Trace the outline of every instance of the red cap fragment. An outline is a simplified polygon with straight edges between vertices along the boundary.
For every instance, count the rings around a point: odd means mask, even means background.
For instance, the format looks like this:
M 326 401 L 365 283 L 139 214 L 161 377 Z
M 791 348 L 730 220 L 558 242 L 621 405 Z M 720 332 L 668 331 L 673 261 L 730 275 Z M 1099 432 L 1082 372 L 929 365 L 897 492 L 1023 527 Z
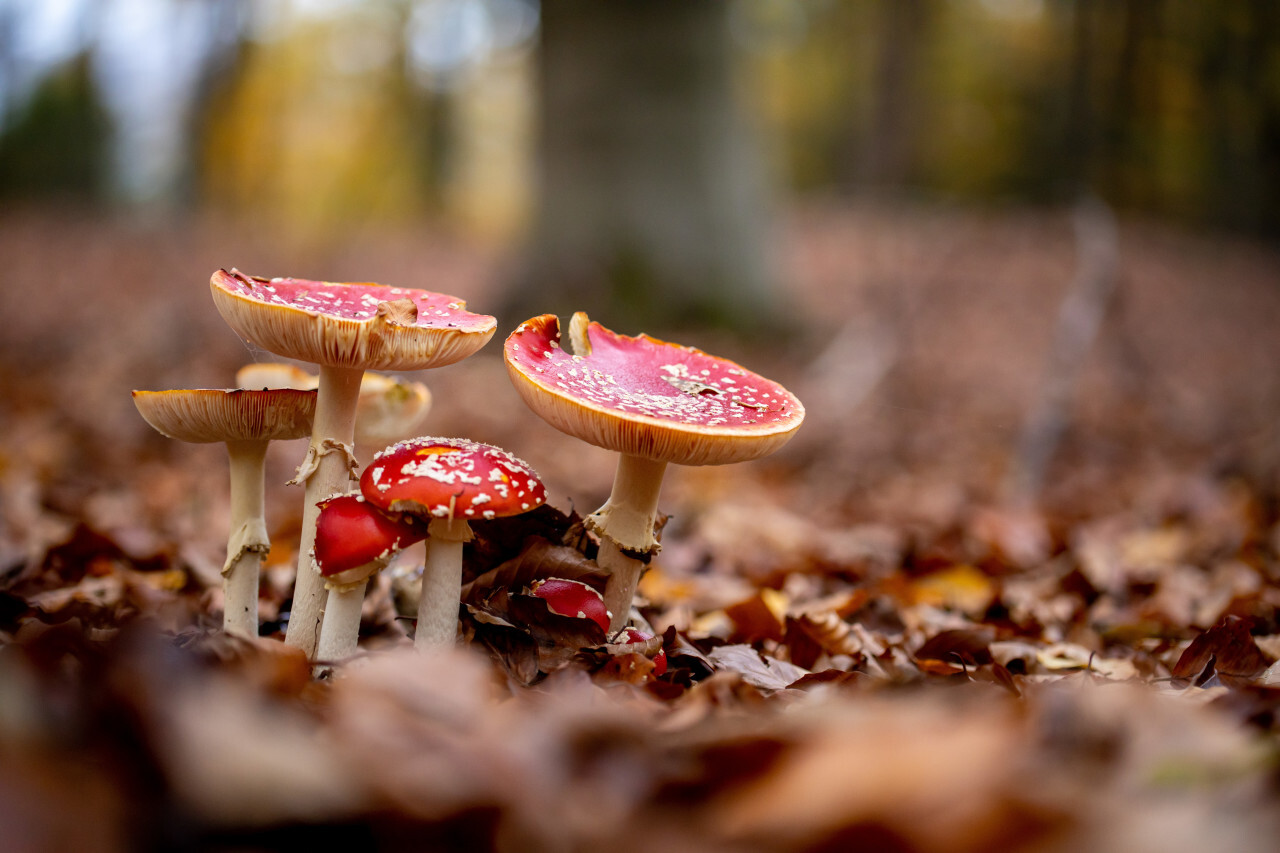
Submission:
M 558 615 L 574 618 L 585 618 L 596 622 L 604 631 L 608 631 L 610 617 L 601 594 L 594 588 L 579 581 L 557 578 L 535 581 L 531 588 L 531 594 L 545 600 L 549 609 Z

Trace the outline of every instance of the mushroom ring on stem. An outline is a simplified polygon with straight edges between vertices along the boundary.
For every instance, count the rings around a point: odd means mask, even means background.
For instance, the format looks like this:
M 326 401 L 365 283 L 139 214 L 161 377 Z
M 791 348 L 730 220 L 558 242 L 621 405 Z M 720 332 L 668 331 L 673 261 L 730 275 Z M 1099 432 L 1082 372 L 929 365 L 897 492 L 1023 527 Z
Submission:
M 468 522 L 515 515 L 534 509 L 546 501 L 546 491 L 539 477 L 529 465 L 508 452 L 494 446 L 457 438 L 420 437 L 401 442 L 378 453 L 360 478 L 361 493 L 369 503 L 384 510 L 414 515 L 430 522 L 414 646 L 423 650 L 453 643 L 456 638 L 461 587 L 462 545 L 473 537 Z
M 243 338 L 276 354 L 318 364 L 320 376 L 314 426 L 307 454 L 295 480 L 306 484 L 299 554 L 312 552 L 319 501 L 347 490 L 354 472 L 353 448 L 357 402 L 364 370 L 418 370 L 452 364 L 478 351 L 492 336 L 497 325 L 494 317 L 466 312 L 464 300 L 437 293 L 365 283 L 333 283 L 284 278 L 267 279 L 219 269 L 211 278 L 211 290 L 216 306 L 226 322 Z M 299 567 L 286 641 L 314 657 L 321 622 L 324 588 L 320 575 Z
M 252 637 L 258 636 L 258 587 L 261 561 L 270 548 L 264 516 L 264 460 L 269 441 L 300 439 L 311 434 L 316 402 L 315 391 L 281 389 L 265 390 L 205 390 L 133 391 L 133 400 L 141 415 L 152 427 L 167 437 L 195 443 L 226 442 L 231 476 L 230 494 L 231 516 L 226 560 L 222 571 L 224 579 L 224 631 Z
M 315 544 L 311 555 L 317 571 L 324 578 L 328 591 L 323 622 L 316 655 L 319 660 L 334 662 L 350 657 L 357 649 L 362 604 L 368 579 L 387 565 L 394 556 L 406 547 L 426 537 L 427 526 L 411 517 L 385 513 L 369 504 L 357 493 L 330 498 L 320 503 Z
M 570 322 L 571 353 L 562 347 L 558 318 L 547 314 L 523 322 L 505 341 L 504 356 L 510 378 L 527 405 L 552 426 L 587 442 L 620 453 L 612 493 L 604 505 L 586 519 L 587 526 L 601 539 L 598 563 L 610 573 L 605 594 L 613 634 L 627 623 L 635 587 L 648 560 L 659 548 L 654 529 L 662 477 L 668 463 L 691 465 L 725 464 L 763 457 L 785 444 L 801 425 L 806 411 L 798 399 L 783 387 L 726 359 L 643 335 L 632 337 L 616 334 L 578 312 Z

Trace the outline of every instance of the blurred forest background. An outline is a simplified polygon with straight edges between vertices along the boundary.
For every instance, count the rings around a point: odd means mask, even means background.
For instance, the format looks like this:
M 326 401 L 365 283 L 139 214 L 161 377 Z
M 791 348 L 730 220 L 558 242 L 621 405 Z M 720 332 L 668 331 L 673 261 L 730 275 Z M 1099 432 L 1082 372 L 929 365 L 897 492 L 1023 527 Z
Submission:
M 0 188 L 6 200 L 54 195 L 71 200 L 185 209 L 213 205 L 309 225 L 441 215 L 498 238 L 520 234 L 531 219 L 540 11 L 537 0 L 260 0 L 5 0 L 0 6 Z M 875 2 L 735 0 L 698 22 L 705 52 L 729 38 L 735 89 L 760 140 L 775 186 L 783 192 L 848 194 L 871 190 L 953 201 L 1056 202 L 1090 190 L 1120 208 L 1275 236 L 1280 222 L 1280 10 L 1264 0 L 1237 0 L 1211 5 L 1170 0 L 1076 3 L 1063 0 L 1006 0 Z M 642 4 L 674 51 L 682 3 Z M 554 15 L 577 13 L 571 2 L 547 4 Z
M 1065 0 L 797 0 L 593 4 L 574 0 L 259 0 L 1 0 L 0 5 L 0 197 L 6 205 L 38 199 L 92 204 L 107 212 L 163 219 L 208 210 L 316 235 L 429 220 L 494 244 L 525 249 L 524 283 L 591 301 L 601 295 L 662 326 L 673 312 L 698 321 L 746 325 L 768 308 L 777 265 L 765 238 L 783 206 L 795 198 L 903 200 L 936 205 L 1053 206 L 1093 194 L 1121 212 L 1274 239 L 1280 232 L 1280 8 L 1267 0 L 1072 2 Z

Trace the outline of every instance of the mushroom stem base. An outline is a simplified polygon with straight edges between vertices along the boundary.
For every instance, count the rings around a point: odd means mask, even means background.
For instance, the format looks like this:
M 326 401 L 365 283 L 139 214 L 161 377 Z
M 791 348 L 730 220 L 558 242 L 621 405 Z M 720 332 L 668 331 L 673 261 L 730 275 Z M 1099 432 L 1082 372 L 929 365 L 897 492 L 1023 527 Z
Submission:
M 258 600 L 260 565 L 270 546 L 264 519 L 264 466 L 268 442 L 264 440 L 237 440 L 227 442 L 230 470 L 230 515 L 231 529 L 223 572 L 224 611 L 223 628 L 226 632 L 248 637 L 258 637 Z
M 609 573 L 603 597 L 610 620 L 608 632 L 610 636 L 625 627 L 629 620 L 633 597 L 646 565 L 645 561 L 629 555 L 610 536 L 601 536 L 596 562 Z
M 610 574 L 604 595 L 606 607 L 610 614 L 610 635 L 627 624 L 635 590 L 646 564 L 645 558 L 657 552 L 660 546 L 654 533 L 659 494 L 667 463 L 621 453 L 610 496 L 604 505 L 586 518 L 586 526 L 600 538 L 600 547 L 596 562 Z
M 415 636 L 415 647 L 422 651 L 448 646 L 456 642 L 461 584 L 463 542 L 470 532 L 466 521 L 453 520 L 452 527 L 460 525 L 464 530 L 456 535 L 451 531 L 442 534 L 440 522 L 433 521 L 431 534 L 426 543 L 427 551 L 418 610 L 418 618 Z
M 253 638 L 258 636 L 258 603 L 260 568 L 266 549 L 243 549 L 230 570 L 223 578 L 224 604 L 223 630 L 228 633 Z
M 329 590 L 323 613 L 323 622 L 314 659 L 335 663 L 350 657 L 357 651 L 362 608 L 367 584 L 367 580 L 343 587 L 334 587 Z

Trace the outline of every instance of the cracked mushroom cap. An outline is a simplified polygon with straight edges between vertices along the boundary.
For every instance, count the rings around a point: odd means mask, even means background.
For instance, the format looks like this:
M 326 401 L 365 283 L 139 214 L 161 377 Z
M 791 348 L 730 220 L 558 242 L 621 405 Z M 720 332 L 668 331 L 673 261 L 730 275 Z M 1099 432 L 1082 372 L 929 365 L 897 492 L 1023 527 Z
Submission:
M 361 492 L 369 502 L 381 509 L 432 518 L 468 520 L 493 518 L 520 514 L 546 502 L 545 488 L 537 474 L 528 464 L 506 451 L 490 445 L 457 438 L 420 437 L 401 442 L 377 453 L 360 479 Z
M 210 284 L 215 304 L 226 322 L 242 337 L 278 355 L 327 366 L 381 370 L 417 370 L 452 364 L 478 351 L 492 336 L 496 327 L 495 317 L 466 312 L 464 300 L 439 293 L 367 283 L 336 283 L 287 278 L 251 277 L 233 269 L 214 272 Z
M 723 464 L 759 458 L 773 452 L 787 442 L 803 422 L 805 411 L 799 400 L 784 387 L 732 362 L 695 349 L 642 335 L 634 337 L 618 335 L 578 313 L 571 324 L 576 353 L 571 354 L 561 347 L 559 323 L 556 315 L 541 315 L 520 325 L 505 341 L 504 357 L 511 380 L 528 406 L 555 428 L 595 445 L 637 457 L 687 465 Z
M 425 538 L 427 534 L 427 527 L 416 519 L 387 514 L 370 505 L 361 495 L 352 494 L 333 497 L 320 502 L 315 543 L 312 553 L 317 569 L 331 583 L 342 585 L 362 581 L 383 567 L 401 550 Z
M 247 390 L 195 389 L 194 390 L 132 391 L 133 400 L 142 417 L 156 430 L 169 438 L 196 443 L 267 440 L 289 440 L 308 437 L 311 433 L 317 392 L 291 389 Z

